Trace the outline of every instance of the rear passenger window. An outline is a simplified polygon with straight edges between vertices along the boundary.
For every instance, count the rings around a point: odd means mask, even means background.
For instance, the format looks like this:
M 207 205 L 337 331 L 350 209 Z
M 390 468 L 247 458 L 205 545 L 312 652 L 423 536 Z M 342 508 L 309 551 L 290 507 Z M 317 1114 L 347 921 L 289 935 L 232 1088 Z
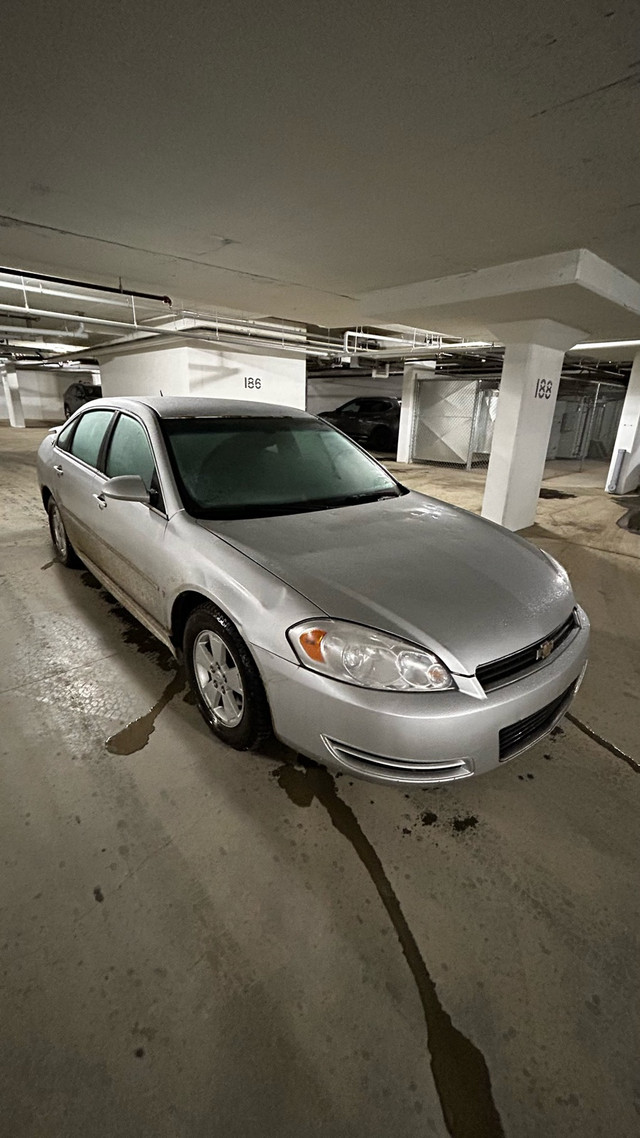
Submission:
M 155 462 L 145 430 L 137 421 L 127 415 L 121 415 L 117 423 L 110 441 L 107 457 L 105 472 L 108 478 L 125 475 L 137 475 L 141 477 L 147 489 L 151 491 L 155 468 Z
M 77 423 L 70 448 L 70 453 L 93 467 L 97 466 L 99 452 L 109 424 L 113 416 L 113 410 L 96 410 L 84 414 Z

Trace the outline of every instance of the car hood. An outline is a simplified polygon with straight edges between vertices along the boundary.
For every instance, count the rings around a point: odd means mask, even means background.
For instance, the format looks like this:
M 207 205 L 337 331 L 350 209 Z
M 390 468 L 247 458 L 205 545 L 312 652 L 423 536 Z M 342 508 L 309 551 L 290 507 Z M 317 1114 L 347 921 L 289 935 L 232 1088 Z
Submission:
M 478 665 L 504 656 L 546 637 L 568 617 L 575 601 L 565 572 L 558 572 L 538 548 L 496 525 L 460 509 L 412 491 L 398 498 L 334 509 L 263 518 L 200 522 L 205 527 L 284 581 L 329 616 L 353 621 L 410 639 L 435 651 L 454 672 L 471 675 Z

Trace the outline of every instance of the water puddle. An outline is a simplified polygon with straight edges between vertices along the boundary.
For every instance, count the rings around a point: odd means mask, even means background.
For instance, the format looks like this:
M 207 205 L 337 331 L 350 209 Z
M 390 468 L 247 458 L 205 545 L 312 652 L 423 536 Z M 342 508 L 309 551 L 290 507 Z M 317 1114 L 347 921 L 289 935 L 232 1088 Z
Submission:
M 617 526 L 630 532 L 640 533 L 640 509 L 637 505 L 632 508 L 627 510 L 617 521 Z
M 575 494 L 557 489 L 546 487 L 541 487 L 539 494 L 539 499 L 571 499 L 576 497 Z
M 133 721 L 111 737 L 106 742 L 106 748 L 111 754 L 120 755 L 131 755 L 143 749 L 147 744 L 155 728 L 155 722 L 162 711 L 172 699 L 182 691 L 186 682 L 184 673 L 180 668 L 167 685 L 159 698 L 149 712 Z
M 427 1044 L 431 1058 L 431 1068 L 447 1129 L 452 1138 L 504 1138 L 504 1132 L 492 1094 L 489 1072 L 483 1055 L 473 1043 L 454 1026 L 450 1017 L 441 1005 L 436 988 L 379 857 L 360 825 L 351 807 L 338 796 L 333 777 L 326 768 L 305 763 L 304 767 L 286 764 L 275 771 L 273 775 L 295 805 L 307 808 L 315 797 L 326 809 L 333 825 L 351 845 L 367 872 L 390 919 L 419 993 L 427 1029 Z

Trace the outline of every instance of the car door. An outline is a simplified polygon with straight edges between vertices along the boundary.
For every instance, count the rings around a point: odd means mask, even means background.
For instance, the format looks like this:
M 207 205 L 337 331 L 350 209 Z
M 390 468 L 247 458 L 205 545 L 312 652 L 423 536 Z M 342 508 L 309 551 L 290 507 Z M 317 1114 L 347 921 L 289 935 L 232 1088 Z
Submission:
M 98 512 L 94 495 L 101 489 L 103 477 L 97 470 L 101 453 L 108 429 L 114 417 L 114 410 L 101 408 L 87 411 L 62 431 L 56 443 L 54 453 L 54 483 L 52 488 L 71 542 L 80 556 L 100 565 L 100 547 L 95 525 Z
M 145 427 L 141 421 L 129 413 L 120 413 L 110 434 L 101 460 L 102 474 L 94 503 L 96 516 L 94 523 L 100 542 L 100 565 L 111 580 L 137 605 L 158 622 L 164 623 L 164 599 L 163 544 L 167 522 L 155 455 Z M 150 504 L 119 500 L 103 495 L 104 484 L 110 478 L 124 475 L 139 475 L 151 496 Z
M 331 420 L 338 428 L 351 437 L 358 435 L 360 428 L 360 412 L 362 400 L 358 399 L 353 399 L 336 410 Z

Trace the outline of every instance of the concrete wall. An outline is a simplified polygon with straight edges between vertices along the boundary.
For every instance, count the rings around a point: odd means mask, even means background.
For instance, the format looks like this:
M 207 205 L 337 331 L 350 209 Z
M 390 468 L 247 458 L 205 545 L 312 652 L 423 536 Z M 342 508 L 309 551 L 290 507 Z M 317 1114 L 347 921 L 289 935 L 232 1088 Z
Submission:
M 346 368 L 343 376 L 336 378 L 314 378 L 312 373 L 307 380 L 307 410 L 312 414 L 333 410 L 349 400 L 359 396 L 383 396 L 388 395 L 401 396 L 403 376 L 390 376 L 385 379 L 377 379 L 350 376 Z
M 179 346 L 158 346 L 141 348 L 111 357 L 100 358 L 103 395 L 109 397 L 136 395 L 189 395 L 186 349 Z
M 17 372 L 21 401 L 26 424 L 41 422 L 55 424 L 64 421 L 63 398 L 64 392 L 70 384 L 82 378 L 92 380 L 92 372 L 51 371 L 20 369 Z M 9 422 L 8 407 L 0 384 L 0 421 L 4 423 Z
M 201 345 L 187 349 L 187 362 L 189 395 L 215 397 L 270 403 L 304 409 L 306 393 L 306 364 L 303 357 L 261 352 L 255 353 L 242 350 L 230 350 Z

